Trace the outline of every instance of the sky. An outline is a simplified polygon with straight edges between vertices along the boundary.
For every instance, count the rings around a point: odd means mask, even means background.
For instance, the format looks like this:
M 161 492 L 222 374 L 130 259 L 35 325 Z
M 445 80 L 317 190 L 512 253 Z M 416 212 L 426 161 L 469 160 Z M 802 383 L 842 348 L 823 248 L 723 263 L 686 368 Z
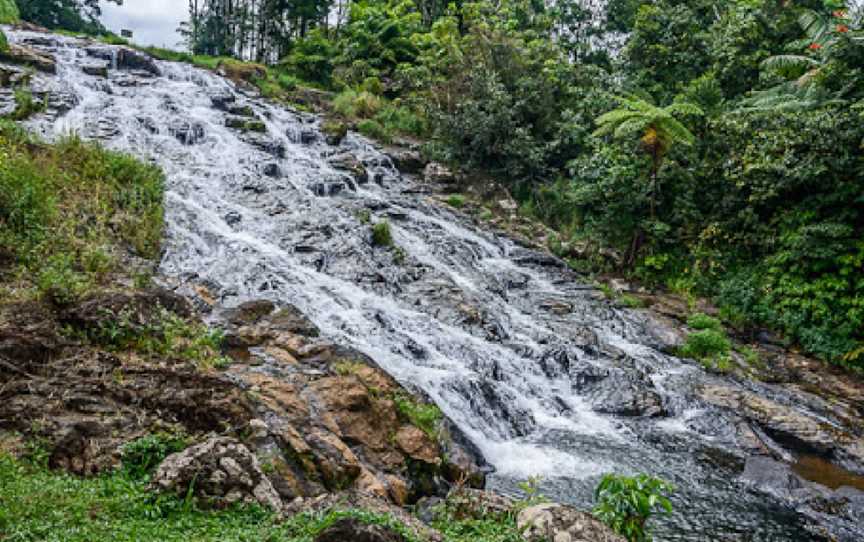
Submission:
M 102 22 L 110 30 L 119 34 L 121 29 L 128 29 L 134 32 L 133 41 L 138 44 L 172 48 L 182 48 L 181 39 L 176 30 L 180 23 L 188 18 L 188 3 L 184 0 L 124 0 L 124 5 L 120 6 L 105 0 L 100 0 L 103 12 Z

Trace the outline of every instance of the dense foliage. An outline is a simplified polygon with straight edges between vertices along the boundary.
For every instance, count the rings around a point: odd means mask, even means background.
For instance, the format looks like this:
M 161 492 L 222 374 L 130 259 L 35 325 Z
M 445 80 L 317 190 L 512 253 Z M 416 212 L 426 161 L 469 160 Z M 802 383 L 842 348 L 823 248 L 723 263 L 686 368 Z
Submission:
M 105 30 L 99 20 L 101 13 L 100 0 L 14 0 L 17 4 L 22 19 L 50 28 L 64 29 L 69 31 L 95 33 Z M 122 4 L 123 0 L 105 0 L 118 4 Z
M 402 133 L 423 136 L 433 157 L 506 181 L 527 210 L 560 232 L 556 245 L 569 257 L 568 247 L 580 246 L 580 269 L 624 272 L 651 285 L 713 298 L 721 308 L 723 319 L 742 331 L 769 328 L 823 358 L 859 368 L 864 329 L 864 209 L 861 150 L 864 137 L 864 37 L 858 8 L 839 0 L 611 0 L 600 13 L 591 13 L 587 3 L 567 2 L 552 8 L 527 0 L 485 0 L 444 5 L 430 0 L 365 0 L 338 5 L 331 18 L 294 16 L 282 11 L 290 29 L 267 54 L 281 57 L 278 70 L 339 92 L 335 111 L 369 135 L 387 140 Z

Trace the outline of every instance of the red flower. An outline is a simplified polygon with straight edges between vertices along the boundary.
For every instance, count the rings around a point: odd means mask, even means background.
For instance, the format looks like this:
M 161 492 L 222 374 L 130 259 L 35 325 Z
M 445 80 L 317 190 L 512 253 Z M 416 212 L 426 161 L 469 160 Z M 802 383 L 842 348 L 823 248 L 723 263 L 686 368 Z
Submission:
M 833 16 L 837 18 L 845 18 L 846 16 L 846 12 L 843 10 L 838 10 L 833 12 Z
M 821 49 L 822 47 L 823 46 L 817 43 L 812 43 L 809 47 L 809 49 L 813 51 L 817 51 Z
M 849 27 L 846 25 L 845 25 L 842 24 L 837 26 L 836 31 L 839 33 L 845 33 L 849 32 Z

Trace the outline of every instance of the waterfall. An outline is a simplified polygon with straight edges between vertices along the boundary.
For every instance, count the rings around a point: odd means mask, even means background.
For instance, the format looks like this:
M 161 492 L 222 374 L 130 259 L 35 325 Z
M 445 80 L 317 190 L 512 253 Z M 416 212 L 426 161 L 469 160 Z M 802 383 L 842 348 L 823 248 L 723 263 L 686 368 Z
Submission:
M 52 110 L 28 122 L 28 127 L 50 139 L 72 132 L 158 164 L 167 175 L 166 232 L 161 271 L 168 278 L 206 286 L 225 306 L 260 297 L 298 306 L 332 339 L 364 351 L 406 386 L 425 392 L 472 440 L 496 469 L 489 485 L 510 493 L 528 476 L 540 476 L 544 495 L 590 508 L 593 488 L 604 472 L 652 473 L 676 484 L 675 515 L 659 522 L 658 537 L 663 540 L 809 540 L 791 511 L 742 484 L 725 464 L 743 461 L 747 454 L 738 441 L 740 418 L 704 403 L 696 390 L 710 383 L 738 386 L 734 381 L 705 373 L 699 365 L 664 354 L 644 314 L 616 308 L 561 263 L 478 226 L 460 214 L 429 199 L 421 182 L 396 170 L 390 159 L 367 140 L 352 132 L 337 146 L 326 143 L 318 118 L 269 103 L 214 74 L 181 64 L 157 62 L 159 75 L 123 70 L 115 48 L 107 46 L 112 70 L 107 80 L 84 74 L 82 66 L 95 62 L 92 44 L 57 35 L 57 76 L 39 74 L 33 82 L 51 94 Z M 248 107 L 266 128 L 265 134 L 228 128 L 226 102 Z M 366 215 L 374 222 L 387 220 L 405 261 L 395 261 L 392 251 L 371 245 Z M 369 175 L 358 178 L 340 169 L 333 158 L 347 154 L 362 163 Z M 10 40 L 26 40 L 32 34 L 10 30 Z

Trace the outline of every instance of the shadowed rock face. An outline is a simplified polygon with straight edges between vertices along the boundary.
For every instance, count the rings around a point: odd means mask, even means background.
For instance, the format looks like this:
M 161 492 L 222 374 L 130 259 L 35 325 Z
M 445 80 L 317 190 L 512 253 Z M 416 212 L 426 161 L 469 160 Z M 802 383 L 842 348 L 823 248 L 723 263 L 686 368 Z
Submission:
M 50 138 L 69 129 L 153 161 L 166 170 L 168 235 L 161 270 L 176 286 L 200 287 L 194 301 L 217 319 L 224 308 L 264 297 L 280 308 L 295 306 L 320 333 L 316 338 L 287 320 L 274 322 L 274 313 L 228 330 L 240 360 L 222 375 L 256 402 L 246 424 L 255 422 L 261 443 L 247 443 L 252 451 L 292 450 L 274 470 L 286 472 L 274 486 L 282 495 L 307 494 L 345 486 L 369 488 L 401 501 L 434 491 L 449 465 L 432 465 L 429 444 L 412 438 L 387 392 L 396 381 L 431 398 L 497 470 L 489 483 L 510 492 L 529 475 L 541 474 L 546 496 L 589 507 L 593 487 L 604 471 L 649 472 L 671 480 L 679 489 L 675 514 L 658 522 L 657 536 L 680 540 L 811 540 L 805 525 L 814 521 L 738 478 L 751 454 L 792 460 L 800 445 L 850 469 L 860 468 L 862 385 L 794 364 L 766 382 L 745 382 L 706 373 L 697 363 L 668 355 L 681 338 L 638 311 L 621 310 L 601 297 L 559 259 L 478 227 L 472 220 L 425 197 L 437 187 L 446 189 L 456 175 L 433 164 L 425 181 L 401 174 L 390 159 L 357 134 L 330 139 L 319 132 L 320 119 L 273 105 L 211 73 L 180 65 L 155 61 L 161 75 L 134 69 L 109 69 L 108 78 L 84 74 L 80 67 L 94 61 L 83 49 L 93 44 L 56 36 L 57 45 L 42 48 L 56 57 L 63 79 L 38 72 L 33 83 L 50 96 L 49 111 L 30 120 L 27 126 Z M 224 126 L 239 108 L 262 120 L 266 132 L 237 131 Z M 372 246 L 372 226 L 387 220 L 397 249 Z M 796 420 L 783 418 L 779 408 L 763 409 L 743 393 L 795 408 Z M 862 529 L 839 514 L 819 516 L 818 522 L 832 532 L 849 523 L 863 536 Z M 711 399 L 701 391 L 714 386 L 732 389 L 732 401 Z M 27 32 L 9 32 L 14 43 L 34 36 Z M 420 165 L 395 159 L 413 171 Z M 834 396 L 813 389 L 843 390 Z M 195 127 L 177 136 L 177 126 Z
M 404 542 L 405 538 L 400 534 L 384 527 L 377 525 L 366 524 L 358 520 L 350 518 L 345 518 L 338 521 L 326 529 L 316 537 L 315 542 Z

